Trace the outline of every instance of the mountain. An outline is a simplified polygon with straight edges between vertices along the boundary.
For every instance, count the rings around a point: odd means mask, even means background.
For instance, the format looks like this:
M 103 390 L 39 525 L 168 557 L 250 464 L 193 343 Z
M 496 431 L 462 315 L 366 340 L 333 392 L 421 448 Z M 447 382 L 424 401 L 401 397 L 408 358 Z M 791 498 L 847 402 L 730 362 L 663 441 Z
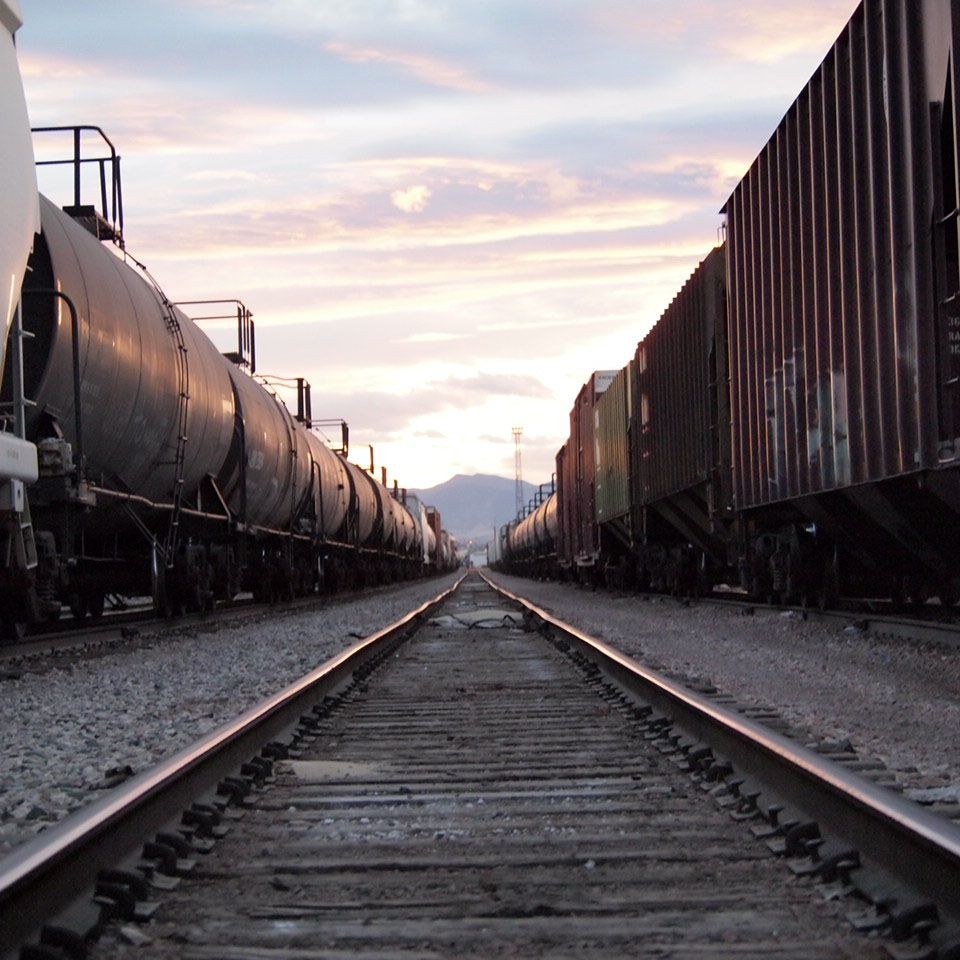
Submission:
M 437 507 L 441 514 L 443 527 L 455 537 L 462 546 L 472 538 L 479 547 L 491 540 L 494 530 L 515 517 L 515 480 L 497 476 L 478 474 L 472 476 L 458 475 L 432 488 L 412 491 L 426 504 Z M 537 489 L 534 484 L 523 482 L 525 504 L 532 498 Z

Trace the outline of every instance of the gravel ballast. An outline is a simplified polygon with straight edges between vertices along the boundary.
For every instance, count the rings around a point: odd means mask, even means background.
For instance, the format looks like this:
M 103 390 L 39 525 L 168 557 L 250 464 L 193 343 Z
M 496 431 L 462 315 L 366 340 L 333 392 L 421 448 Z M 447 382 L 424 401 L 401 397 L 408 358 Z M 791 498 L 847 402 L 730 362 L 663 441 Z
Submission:
M 744 701 L 760 702 L 776 708 L 789 722 L 808 729 L 821 739 L 850 742 L 856 752 L 880 758 L 913 796 L 951 800 L 960 795 L 960 650 L 951 647 L 870 636 L 843 624 L 805 620 L 796 612 L 756 609 L 753 616 L 744 616 L 742 609 L 706 604 L 683 605 L 669 598 L 620 597 L 604 592 L 592 593 L 570 584 L 544 583 L 495 573 L 492 579 L 593 636 L 675 679 L 715 685 L 719 690 Z
M 41 672 L 27 672 L 0 681 L 0 771 L 0 856 L 74 810 L 97 798 L 119 778 L 107 773 L 129 767 L 133 773 L 141 772 L 268 697 L 365 636 L 369 636 L 453 584 L 455 576 L 381 589 L 361 599 L 338 602 L 303 613 L 278 608 L 255 619 L 183 628 L 175 634 L 141 638 L 129 649 L 87 658 L 68 658 L 66 663 Z

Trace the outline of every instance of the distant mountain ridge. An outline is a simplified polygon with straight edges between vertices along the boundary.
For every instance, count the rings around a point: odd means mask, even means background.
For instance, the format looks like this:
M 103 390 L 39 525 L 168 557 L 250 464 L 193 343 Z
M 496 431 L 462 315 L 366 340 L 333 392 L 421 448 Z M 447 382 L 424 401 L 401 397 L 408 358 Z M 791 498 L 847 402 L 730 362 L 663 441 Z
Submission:
M 476 474 L 472 475 L 457 475 L 442 483 L 428 489 L 412 490 L 425 504 L 436 506 L 441 514 L 443 527 L 455 537 L 462 546 L 471 538 L 479 547 L 491 540 L 495 530 L 516 516 L 515 499 L 515 480 L 493 475 Z M 524 503 L 532 498 L 537 489 L 536 485 L 523 481 Z

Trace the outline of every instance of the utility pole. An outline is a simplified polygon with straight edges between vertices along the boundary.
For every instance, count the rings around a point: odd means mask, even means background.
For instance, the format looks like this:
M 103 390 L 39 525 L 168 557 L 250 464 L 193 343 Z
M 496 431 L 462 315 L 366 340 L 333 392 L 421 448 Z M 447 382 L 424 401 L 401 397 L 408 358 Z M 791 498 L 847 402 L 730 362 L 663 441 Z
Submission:
M 524 503 L 522 475 L 521 446 L 521 439 L 523 431 L 523 427 L 513 427 L 512 430 L 515 442 L 515 493 L 516 513 L 518 520 L 523 512 Z

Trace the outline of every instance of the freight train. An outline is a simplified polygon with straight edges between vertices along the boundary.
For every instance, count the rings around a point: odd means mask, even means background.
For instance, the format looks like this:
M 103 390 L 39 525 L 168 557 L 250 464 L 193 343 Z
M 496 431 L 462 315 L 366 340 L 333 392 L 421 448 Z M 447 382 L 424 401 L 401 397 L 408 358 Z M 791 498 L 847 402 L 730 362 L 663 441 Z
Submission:
M 21 18 L 14 0 L 0 0 L 0 78 L 3 239 L 0 251 L 14 331 L 3 380 L 4 429 L 0 434 L 0 618 L 4 637 L 18 636 L 25 624 L 59 618 L 64 605 L 78 618 L 101 615 L 106 597 L 149 596 L 166 612 L 205 608 L 245 590 L 270 600 L 343 585 L 399 579 L 456 566 L 456 546 L 441 525 L 440 514 L 394 486 L 392 491 L 347 459 L 347 443 L 335 452 L 312 427 L 308 387 L 301 380 L 295 416 L 255 371 L 254 331 L 249 312 L 238 306 L 238 351 L 224 355 L 129 254 L 123 242 L 119 158 L 98 128 L 72 128 L 75 201 L 62 209 L 37 192 L 30 135 L 12 38 Z M 99 173 L 101 205 L 82 204 L 80 181 L 91 162 Z M 101 139 L 92 153 L 84 145 L 89 135 Z
M 569 439 L 558 454 L 554 503 L 539 509 L 557 516 L 552 525 L 523 520 L 500 530 L 501 565 L 508 570 L 691 594 L 731 583 L 758 597 L 830 602 L 841 594 L 956 603 L 960 597 L 960 98 L 960 12 L 950 0 L 863 0 L 835 44 L 722 209 L 726 241 L 706 258 L 620 371 L 599 371 L 584 385 L 571 413 Z

